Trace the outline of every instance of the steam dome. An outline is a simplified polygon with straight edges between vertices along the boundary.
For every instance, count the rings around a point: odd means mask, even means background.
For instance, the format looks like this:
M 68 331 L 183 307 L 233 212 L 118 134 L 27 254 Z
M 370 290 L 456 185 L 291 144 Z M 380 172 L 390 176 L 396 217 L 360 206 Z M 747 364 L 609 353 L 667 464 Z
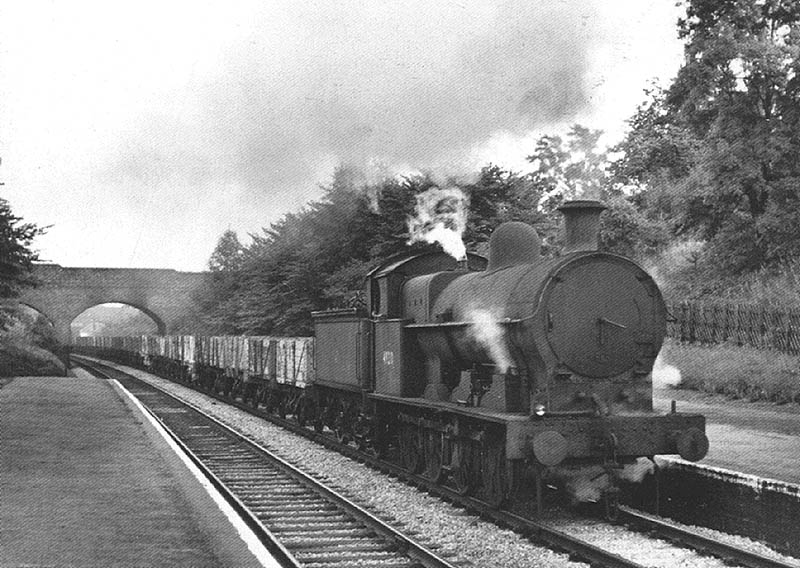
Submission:
M 520 264 L 536 262 L 540 257 L 541 241 L 535 229 L 526 223 L 518 222 L 507 222 L 500 225 L 492 234 L 489 244 L 489 259 L 487 271 L 489 271 Z

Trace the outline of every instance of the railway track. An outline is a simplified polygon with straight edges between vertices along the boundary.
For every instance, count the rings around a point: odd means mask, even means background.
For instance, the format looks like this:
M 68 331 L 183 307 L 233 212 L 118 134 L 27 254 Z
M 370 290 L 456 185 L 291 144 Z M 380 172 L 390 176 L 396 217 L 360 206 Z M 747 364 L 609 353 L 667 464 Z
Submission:
M 353 566 L 375 566 L 399 568 L 456 568 L 449 561 L 438 556 L 343 496 L 322 484 L 274 454 L 242 436 L 217 420 L 156 388 L 110 368 L 97 365 L 86 365 L 94 374 L 118 380 L 162 424 L 190 458 L 195 463 L 285 567 L 327 568 Z
M 562 530 L 549 526 L 545 523 L 494 508 L 490 505 L 432 482 L 423 476 L 410 474 L 401 468 L 360 451 L 353 446 L 340 444 L 333 436 L 321 434 L 298 424 L 293 420 L 270 415 L 239 402 L 210 394 L 221 401 L 268 420 L 370 465 L 375 468 L 404 479 L 413 484 L 495 522 L 511 528 L 535 542 L 569 554 L 571 558 L 582 561 L 594 566 L 635 568 L 641 565 L 574 537 Z M 798 568 L 800 562 L 790 563 L 768 557 L 697 534 L 688 529 L 665 520 L 622 507 L 618 522 L 636 530 L 721 559 L 731 565 L 758 568 Z M 106 370 L 121 373 L 108 367 L 99 366 Z M 98 369 L 96 364 L 91 364 L 92 368 Z
M 721 559 L 730 565 L 743 566 L 749 568 L 795 568 L 800 565 L 800 561 L 793 563 L 782 562 L 751 551 L 745 550 L 711 538 L 699 535 L 688 529 L 660 518 L 656 518 L 648 514 L 625 507 L 620 507 L 618 521 L 641 531 L 647 531 L 665 540 L 697 550 L 703 551 L 707 554 Z

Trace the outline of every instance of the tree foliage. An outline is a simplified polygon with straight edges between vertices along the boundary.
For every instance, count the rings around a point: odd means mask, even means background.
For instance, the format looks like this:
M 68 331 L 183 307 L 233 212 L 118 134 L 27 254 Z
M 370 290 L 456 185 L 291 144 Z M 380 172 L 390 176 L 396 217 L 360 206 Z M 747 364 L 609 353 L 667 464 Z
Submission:
M 305 335 L 311 332 L 310 313 L 315 310 L 353 305 L 358 302 L 365 275 L 379 261 L 402 251 L 431 248 L 428 244 L 409 244 L 407 219 L 414 214 L 416 195 L 436 186 L 429 175 L 387 178 L 375 183 L 368 183 L 351 168 L 339 168 L 330 183 L 323 188 L 323 197 L 299 212 L 288 214 L 253 238 L 253 242 L 242 250 L 240 267 L 233 271 L 216 271 L 206 302 L 209 319 L 216 329 L 236 333 Z M 535 209 L 540 196 L 530 179 L 490 165 L 481 170 L 474 182 L 457 184 L 468 195 L 470 206 L 469 219 L 464 238 L 469 250 L 484 249 L 493 228 L 505 220 L 520 220 L 542 224 L 546 218 Z M 234 240 L 229 234 L 216 250 L 229 249 Z
M 209 260 L 208 266 L 211 272 L 233 272 L 241 268 L 243 260 L 244 248 L 240 242 L 236 233 L 229 229 L 222 234 Z
M 41 228 L 31 223 L 23 223 L 22 218 L 13 214 L 10 204 L 4 199 L 0 198 L 0 300 L 13 298 L 18 296 L 23 288 L 34 284 L 31 270 L 33 262 L 38 259 L 38 253 L 31 248 L 34 239 L 45 232 L 45 228 Z M 11 320 L 12 314 L 9 307 L 4 307 L 0 303 L 0 329 L 5 329 Z
M 520 220 L 533 224 L 543 237 L 544 254 L 558 254 L 561 217 L 556 208 L 567 198 L 602 199 L 609 207 L 601 226 L 601 249 L 643 259 L 691 250 L 687 267 L 711 267 L 719 279 L 780 265 L 800 254 L 800 110 L 800 4 L 793 0 L 686 0 L 686 17 L 678 22 L 677 32 L 685 41 L 685 60 L 674 82 L 666 89 L 653 88 L 630 120 L 630 133 L 611 151 L 602 144 L 602 132 L 575 124 L 564 136 L 541 136 L 528 157 L 533 171 L 523 175 L 489 164 L 472 181 L 456 183 L 469 196 L 469 213 L 464 239 L 469 249 L 484 253 L 491 231 L 504 220 Z M 211 264 L 215 277 L 212 293 L 213 323 L 226 332 L 302 334 L 310 332 L 310 311 L 351 303 L 369 268 L 394 253 L 409 249 L 406 219 L 413 213 L 416 196 L 435 185 L 431 175 L 390 178 L 370 184 L 355 170 L 341 167 L 323 191 L 323 198 L 299 212 L 286 215 L 243 248 L 234 234 L 223 235 Z M 706 291 L 716 288 L 706 280 L 698 280 Z
M 654 254 L 664 247 L 669 238 L 668 225 L 659 217 L 648 217 L 645 210 L 641 205 L 641 196 L 629 190 L 620 180 L 617 174 L 619 157 L 616 162 L 601 140 L 603 132 L 575 124 L 564 138 L 557 136 L 544 136 L 538 140 L 534 153 L 527 157 L 535 168 L 529 177 L 541 196 L 540 213 L 548 220 L 543 224 L 545 251 L 552 253 L 560 249 L 560 234 L 561 215 L 555 211 L 567 199 L 600 199 L 608 208 L 601 220 L 600 250 L 641 258 Z
M 792 228 L 800 223 L 800 43 L 800 4 L 792 0 L 689 0 L 685 18 L 678 23 L 679 35 L 686 40 L 685 61 L 672 85 L 665 91 L 652 93 L 650 102 L 639 109 L 631 122 L 632 131 L 622 146 L 626 156 L 617 166 L 618 175 L 647 188 L 641 204 L 649 211 L 669 217 L 673 232 L 706 240 L 706 260 L 721 273 L 741 273 L 779 264 L 800 254 L 800 241 Z

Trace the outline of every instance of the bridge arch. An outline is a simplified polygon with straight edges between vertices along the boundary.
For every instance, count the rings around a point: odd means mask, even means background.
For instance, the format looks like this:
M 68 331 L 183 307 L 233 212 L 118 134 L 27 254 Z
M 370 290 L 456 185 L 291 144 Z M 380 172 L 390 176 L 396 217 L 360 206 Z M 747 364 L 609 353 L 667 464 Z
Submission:
M 93 311 L 97 311 L 98 308 L 109 307 L 114 304 L 130 308 L 147 316 L 156 329 L 155 333 L 162 335 L 166 334 L 167 325 L 159 316 L 148 309 L 122 301 L 113 301 L 94 305 L 87 308 L 81 311 L 75 316 L 70 323 L 72 340 L 76 337 L 74 331 L 75 323 L 81 318 L 88 315 L 91 317 Z M 107 332 L 101 335 L 108 335 Z M 118 334 L 115 331 L 114 335 Z
M 55 323 L 50 316 L 34 305 L 31 305 L 30 303 L 20 302 L 18 303 L 25 309 L 32 312 L 36 312 L 36 314 L 40 315 L 45 318 L 50 325 L 54 327 Z
M 195 299 L 195 291 L 204 283 L 205 273 L 191 273 L 157 269 L 74 268 L 50 264 L 41 264 L 34 267 L 34 276 L 40 284 L 36 288 L 26 289 L 16 301 L 35 309 L 53 322 L 56 337 L 62 344 L 69 344 L 71 340 L 70 325 L 77 316 L 94 306 L 107 303 L 122 303 L 139 309 L 155 321 L 160 333 L 165 334 L 181 332 L 190 333 L 199 333 L 200 309 Z

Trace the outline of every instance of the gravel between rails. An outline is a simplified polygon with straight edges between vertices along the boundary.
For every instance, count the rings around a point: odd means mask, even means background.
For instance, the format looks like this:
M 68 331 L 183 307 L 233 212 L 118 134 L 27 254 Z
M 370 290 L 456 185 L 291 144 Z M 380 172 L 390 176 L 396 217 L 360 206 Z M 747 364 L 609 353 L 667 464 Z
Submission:
M 195 405 L 295 464 L 303 468 L 382 518 L 391 520 L 403 531 L 416 536 L 418 540 L 441 553 L 452 556 L 450 561 L 467 566 L 510 568 L 527 568 L 531 566 L 546 568 L 576 568 L 587 564 L 572 561 L 565 555 L 534 544 L 513 532 L 487 522 L 461 508 L 449 504 L 330 450 L 238 409 L 215 401 L 203 394 L 167 380 L 134 369 L 122 368 L 126 372 L 153 384 Z M 558 528 L 641 564 L 658 568 L 723 568 L 729 566 L 723 562 L 674 545 L 601 522 L 564 520 Z M 698 527 L 702 532 L 771 557 L 791 560 L 754 541 Z

